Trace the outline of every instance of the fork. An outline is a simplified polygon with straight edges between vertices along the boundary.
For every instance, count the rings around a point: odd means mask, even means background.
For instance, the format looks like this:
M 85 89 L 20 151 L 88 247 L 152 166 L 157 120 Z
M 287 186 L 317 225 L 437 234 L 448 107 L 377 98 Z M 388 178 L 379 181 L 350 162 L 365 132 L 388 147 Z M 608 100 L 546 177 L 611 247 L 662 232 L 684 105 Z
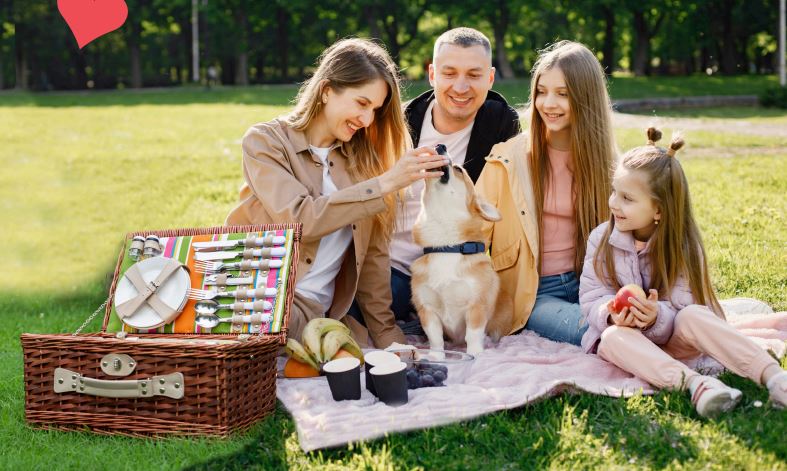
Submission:
M 277 292 L 276 288 L 261 288 L 253 290 L 241 289 L 233 291 L 203 290 L 190 288 L 188 292 L 188 298 L 195 300 L 210 300 L 219 297 L 232 297 L 236 299 L 247 298 L 252 298 L 257 299 L 265 297 L 266 298 L 272 298 L 276 296 Z
M 204 274 L 208 273 L 212 273 L 229 270 L 266 270 L 270 268 L 280 268 L 282 265 L 282 260 L 278 259 L 265 259 L 267 260 L 254 261 L 246 260 L 239 262 L 227 263 L 219 262 L 195 261 L 195 272 Z

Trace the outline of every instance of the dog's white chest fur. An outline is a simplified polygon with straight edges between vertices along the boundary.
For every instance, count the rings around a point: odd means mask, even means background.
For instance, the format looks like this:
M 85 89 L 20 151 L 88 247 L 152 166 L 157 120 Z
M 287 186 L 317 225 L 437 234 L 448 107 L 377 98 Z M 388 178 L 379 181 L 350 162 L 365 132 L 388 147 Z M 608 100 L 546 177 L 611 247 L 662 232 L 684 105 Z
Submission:
M 463 266 L 465 255 L 453 253 L 438 253 L 428 255 L 429 259 L 420 261 L 425 266 L 429 282 L 428 286 L 422 288 L 422 299 L 440 319 L 446 334 L 453 339 L 464 339 L 466 326 L 465 314 L 470 306 L 478 302 L 478 298 L 483 292 L 483 287 L 479 286 L 475 278 L 460 276 L 467 271 Z

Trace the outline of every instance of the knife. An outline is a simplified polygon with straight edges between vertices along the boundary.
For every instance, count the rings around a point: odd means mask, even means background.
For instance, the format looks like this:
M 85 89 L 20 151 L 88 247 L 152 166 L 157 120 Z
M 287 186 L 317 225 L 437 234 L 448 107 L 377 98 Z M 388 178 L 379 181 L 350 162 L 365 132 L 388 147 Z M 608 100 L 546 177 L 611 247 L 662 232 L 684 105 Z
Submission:
M 246 249 L 242 251 L 199 251 L 195 253 L 195 260 L 202 261 L 224 260 L 238 258 L 236 257 L 251 258 L 262 257 L 266 259 L 275 257 L 279 258 L 285 256 L 287 250 L 283 247 L 269 247 L 261 249 Z
M 205 276 L 204 281 L 204 285 L 224 285 L 231 286 L 244 285 L 248 285 L 253 284 L 255 278 L 251 277 L 234 278 L 226 274 L 214 274 Z
M 285 244 L 286 240 L 286 236 L 268 236 L 264 237 L 258 238 L 251 237 L 244 240 L 208 241 L 206 242 L 195 242 L 191 244 L 195 251 L 214 251 L 238 247 L 263 247 L 280 246 Z

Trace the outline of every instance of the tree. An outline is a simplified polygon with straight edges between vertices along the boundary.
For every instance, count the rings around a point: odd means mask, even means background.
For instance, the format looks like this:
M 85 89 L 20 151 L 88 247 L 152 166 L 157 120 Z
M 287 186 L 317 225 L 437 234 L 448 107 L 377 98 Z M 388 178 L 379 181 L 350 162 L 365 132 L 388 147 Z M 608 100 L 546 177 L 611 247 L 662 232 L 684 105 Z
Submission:
M 667 15 L 667 2 L 656 0 L 627 0 L 628 9 L 632 17 L 632 24 L 634 39 L 632 66 L 632 70 L 636 76 L 650 75 L 651 44 L 651 40 L 657 33 Z

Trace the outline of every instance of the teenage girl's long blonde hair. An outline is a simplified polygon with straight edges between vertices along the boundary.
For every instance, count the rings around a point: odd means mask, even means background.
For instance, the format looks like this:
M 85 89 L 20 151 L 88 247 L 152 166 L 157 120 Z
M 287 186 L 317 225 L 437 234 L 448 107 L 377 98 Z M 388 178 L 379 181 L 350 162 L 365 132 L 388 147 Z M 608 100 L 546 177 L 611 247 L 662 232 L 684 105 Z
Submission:
M 655 145 L 662 135 L 660 131 L 652 127 L 647 130 L 648 145 L 635 148 L 624 154 L 620 165 L 628 170 L 642 172 L 649 185 L 650 195 L 662 215 L 649 242 L 649 255 L 652 274 L 649 289 L 657 289 L 661 299 L 669 299 L 673 288 L 681 275 L 686 277 L 693 296 L 697 304 L 708 306 L 718 317 L 725 317 L 716 297 L 710 280 L 706 254 L 699 229 L 693 215 L 687 179 L 678 159 L 673 156 L 685 144 L 682 138 L 673 137 L 668 149 L 660 148 Z M 594 269 L 598 277 L 616 290 L 620 288 L 615 269 L 613 249 L 608 240 L 614 228 L 614 217 L 610 217 L 609 224 L 594 258 Z
M 351 157 L 349 172 L 358 181 L 374 178 L 391 169 L 410 145 L 408 129 L 401 109 L 400 82 L 397 68 L 384 48 L 372 41 L 356 38 L 339 40 L 324 51 L 319 58 L 316 73 L 300 87 L 294 109 L 287 117 L 287 122 L 296 129 L 305 131 L 322 110 L 322 95 L 326 86 L 339 93 L 348 88 L 360 87 L 380 78 L 388 85 L 388 94 L 382 106 L 376 110 L 374 120 L 369 127 L 359 129 L 345 147 Z M 375 222 L 386 238 L 390 238 L 395 222 L 395 194 L 385 196 L 387 211 L 375 215 Z
M 616 153 L 611 124 L 611 106 L 604 72 L 596 57 L 585 45 L 571 41 L 560 41 L 541 51 L 532 71 L 530 98 L 530 163 L 532 185 L 535 198 L 539 235 L 539 246 L 543 247 L 543 220 L 544 192 L 551 179 L 547 143 L 546 127 L 535 107 L 537 88 L 541 75 L 546 71 L 556 67 L 562 71 L 568 91 L 570 110 L 570 148 L 573 172 L 573 189 L 576 231 L 575 246 L 575 270 L 578 276 L 583 264 L 588 236 L 592 230 L 609 217 L 607 200 L 611 190 L 611 177 Z M 539 273 L 541 265 L 541 256 L 539 256 Z

